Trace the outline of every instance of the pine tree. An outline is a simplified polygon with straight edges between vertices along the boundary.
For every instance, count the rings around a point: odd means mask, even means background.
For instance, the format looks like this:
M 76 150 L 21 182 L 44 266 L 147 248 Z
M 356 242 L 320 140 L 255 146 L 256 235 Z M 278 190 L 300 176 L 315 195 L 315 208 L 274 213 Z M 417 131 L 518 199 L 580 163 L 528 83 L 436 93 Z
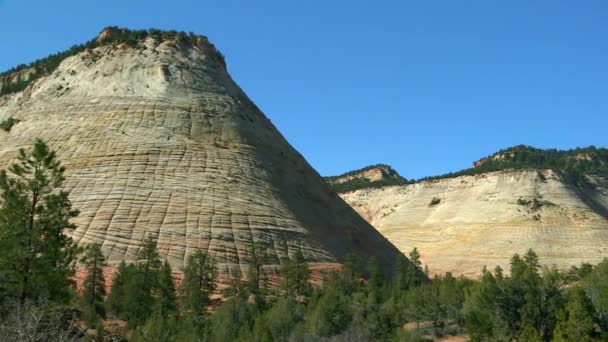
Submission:
M 201 251 L 198 251 L 194 254 L 189 256 L 184 273 L 184 278 L 181 287 L 181 292 L 186 309 L 193 314 L 198 315 L 202 313 L 204 308 L 210 303 L 210 296 L 216 288 L 217 267 L 214 261 L 207 255 Z
M 9 167 L 8 171 L 0 170 L 0 274 L 2 274 L 6 295 L 17 300 L 23 305 L 26 300 L 31 300 L 46 295 L 52 300 L 67 300 L 78 249 L 73 241 L 63 232 L 76 228 L 69 220 L 79 214 L 72 208 L 67 192 L 58 190 L 64 181 L 64 168 L 57 159 L 55 153 L 42 141 L 38 140 L 30 153 L 20 150 L 17 162 Z
M 292 277 L 293 281 L 293 293 L 296 295 L 306 295 L 309 291 L 310 286 L 308 282 L 310 275 L 310 270 L 307 263 L 301 250 L 297 250 L 294 256 L 293 263 L 293 273 Z
M 567 303 L 565 309 L 558 313 L 558 319 L 554 334 L 554 341 L 559 342 L 573 341 L 580 342 L 592 341 L 595 328 L 594 315 L 593 307 L 589 299 L 582 288 L 573 288 L 569 294 Z
M 243 281 L 242 273 L 239 267 L 234 267 L 226 270 L 229 275 L 229 287 L 223 292 L 227 295 L 237 297 L 243 299 L 247 298 L 248 296 L 246 285 Z
M 141 250 L 137 253 L 137 257 L 139 260 L 139 267 L 143 275 L 144 283 L 148 286 L 154 287 L 155 283 L 155 276 L 160 269 L 162 264 L 157 249 L 157 242 L 151 235 L 147 235 L 144 239 Z
M 374 302 L 379 303 L 383 298 L 383 294 L 382 292 L 384 284 L 384 275 L 381 267 L 379 263 L 375 257 L 371 257 L 368 263 L 367 269 L 369 276 L 368 282 L 368 286 L 373 297 Z
M 422 268 L 422 263 L 420 259 L 420 254 L 415 247 L 409 254 L 411 265 L 411 267 L 408 267 L 408 282 L 409 286 L 413 287 L 417 287 L 421 285 L 423 277 L 422 278 L 423 273 Z
M 155 310 L 165 316 L 174 314 L 177 312 L 175 287 L 173 282 L 172 269 L 168 262 L 166 260 L 159 271 L 158 276 L 156 292 L 156 303 Z
M 282 286 L 286 298 L 291 298 L 297 296 L 306 296 L 310 291 L 310 286 L 308 281 L 310 276 L 310 270 L 302 252 L 298 249 L 292 258 L 289 258 L 283 263 L 281 272 L 283 284 Z
M 127 265 L 123 260 L 119 265 L 117 269 L 115 274 L 107 301 L 107 306 L 111 312 L 118 316 L 122 316 L 125 312 L 126 290 L 126 285 L 129 279 L 135 271 L 133 264 Z
M 539 332 L 533 327 L 529 325 L 526 325 L 522 331 L 522 332 L 519 337 L 519 341 L 522 342 L 541 342 L 543 341 Z
M 283 261 L 281 267 L 282 287 L 285 298 L 289 298 L 293 296 L 293 290 L 294 286 L 293 283 L 295 282 L 294 278 L 295 268 L 294 261 L 290 258 L 288 258 Z
M 247 279 L 247 289 L 249 294 L 253 295 L 255 304 L 259 309 L 263 309 L 266 305 L 264 297 L 261 292 L 261 281 L 263 277 L 264 272 L 262 268 L 264 256 L 260 248 L 255 244 L 253 244 L 251 252 L 251 258 L 249 262 L 248 268 Z
M 87 323 L 91 326 L 95 323 L 97 317 L 105 317 L 105 308 L 104 303 L 105 293 L 105 281 L 103 272 L 103 268 L 105 265 L 105 259 L 101 251 L 101 246 L 95 243 L 88 246 L 82 261 L 86 269 L 87 273 L 84 283 L 83 298 L 85 306 L 85 314 Z
M 392 292 L 393 297 L 397 298 L 401 296 L 403 292 L 408 289 L 408 281 L 407 277 L 408 269 L 408 265 L 407 260 L 403 254 L 397 253 L 395 257 L 394 267 L 392 273 Z

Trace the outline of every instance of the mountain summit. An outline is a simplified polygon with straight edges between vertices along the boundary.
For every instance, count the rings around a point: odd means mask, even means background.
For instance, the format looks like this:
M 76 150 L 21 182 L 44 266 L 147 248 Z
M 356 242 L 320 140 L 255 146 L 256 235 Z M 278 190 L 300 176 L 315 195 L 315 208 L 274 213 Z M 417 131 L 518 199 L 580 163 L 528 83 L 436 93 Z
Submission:
M 279 265 L 285 258 L 300 250 L 309 262 L 324 265 L 339 263 L 350 251 L 365 259 L 376 257 L 387 271 L 399 251 L 335 194 L 318 174 L 286 140 L 230 77 L 223 57 L 205 37 L 176 32 L 142 31 L 107 28 L 96 38 L 67 52 L 14 69 L 1 75 L 0 120 L 5 128 L 0 134 L 0 165 L 7 166 L 16 156 L 19 148 L 27 148 L 39 137 L 56 150 L 67 171 L 66 188 L 74 205 L 81 213 L 75 222 L 78 227 L 71 236 L 82 245 L 98 241 L 111 263 L 134 259 L 145 236 L 150 235 L 157 239 L 160 253 L 176 267 L 182 267 L 188 256 L 200 249 L 216 257 L 221 268 L 247 265 L 255 246 L 267 266 Z

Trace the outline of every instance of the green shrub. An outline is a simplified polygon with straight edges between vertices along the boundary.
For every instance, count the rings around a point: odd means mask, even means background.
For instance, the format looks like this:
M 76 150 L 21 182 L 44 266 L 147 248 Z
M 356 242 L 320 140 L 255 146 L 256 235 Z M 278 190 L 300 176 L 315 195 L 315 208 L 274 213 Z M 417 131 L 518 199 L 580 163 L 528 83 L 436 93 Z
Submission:
M 20 121 L 11 117 L 6 119 L 0 123 L 0 128 L 5 131 L 8 132 L 10 132 L 11 128 L 17 123 Z

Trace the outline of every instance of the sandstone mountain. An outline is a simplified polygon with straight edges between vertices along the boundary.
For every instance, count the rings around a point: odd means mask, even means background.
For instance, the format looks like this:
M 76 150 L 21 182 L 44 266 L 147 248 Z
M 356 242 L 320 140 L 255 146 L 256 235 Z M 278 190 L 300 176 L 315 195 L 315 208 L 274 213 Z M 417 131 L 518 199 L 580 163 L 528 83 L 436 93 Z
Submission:
M 497 264 L 508 270 L 508 260 L 515 253 L 523 253 L 529 248 L 535 249 L 545 265 L 555 265 L 563 269 L 585 262 L 596 263 L 608 256 L 608 179 L 606 175 L 606 150 L 593 148 L 569 151 L 546 151 L 519 146 L 498 153 L 474 164 L 478 167 L 454 174 L 397 186 L 363 188 L 340 194 L 343 198 L 388 239 L 405 253 L 415 247 L 420 250 L 423 262 L 429 265 L 431 273 L 452 272 L 469 276 L 480 275 L 483 265 L 493 269 Z M 552 168 L 546 167 L 553 162 Z
M 222 270 L 233 266 L 246 267 L 255 244 L 269 266 L 278 265 L 289 255 L 300 249 L 308 261 L 322 266 L 338 264 L 349 251 L 365 260 L 374 256 L 388 271 L 398 250 L 335 194 L 319 175 L 285 139 L 229 76 L 222 56 L 205 37 L 173 32 L 137 31 L 109 28 L 94 40 L 46 60 L 17 68 L 1 75 L 0 122 L 5 124 L 0 132 L 0 166 L 5 167 L 14 159 L 20 147 L 28 149 L 36 138 L 41 138 L 55 150 L 66 168 L 66 188 L 74 205 L 81 213 L 75 222 L 78 227 L 71 235 L 81 244 L 99 242 L 111 263 L 133 260 L 145 235 L 157 238 L 160 253 L 179 269 L 189 255 L 200 249 L 216 257 Z

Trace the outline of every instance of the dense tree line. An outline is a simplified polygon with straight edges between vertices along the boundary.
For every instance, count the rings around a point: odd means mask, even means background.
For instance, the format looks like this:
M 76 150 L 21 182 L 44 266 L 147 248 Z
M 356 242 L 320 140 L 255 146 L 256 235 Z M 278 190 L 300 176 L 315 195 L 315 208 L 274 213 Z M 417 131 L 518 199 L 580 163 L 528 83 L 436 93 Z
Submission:
M 153 37 L 159 41 L 166 40 L 176 40 L 181 43 L 194 45 L 198 36 L 191 32 L 175 31 L 165 31 L 156 29 L 140 30 L 132 30 L 111 26 L 104 29 L 110 33 L 103 39 L 94 38 L 82 44 L 78 44 L 71 47 L 65 51 L 53 54 L 28 64 L 21 64 L 4 72 L 0 73 L 0 96 L 11 93 L 19 92 L 25 89 L 30 83 L 43 76 L 51 74 L 59 65 L 63 60 L 86 50 L 93 49 L 101 46 L 125 43 L 133 47 L 139 44 L 139 42 L 148 37 Z M 10 76 L 18 72 L 28 69 L 32 69 L 25 78 L 20 76 L 16 78 Z M 223 55 L 219 51 L 215 50 L 215 56 L 221 64 L 225 67 L 225 60 Z
M 570 181 L 579 186 L 586 187 L 592 186 L 585 175 L 596 175 L 608 177 L 608 149 L 602 148 L 597 148 L 593 146 L 568 150 L 546 149 L 539 149 L 523 145 L 519 145 L 498 152 L 481 160 L 482 161 L 478 166 L 459 171 L 436 176 L 422 178 L 415 180 L 408 180 L 400 176 L 376 181 L 371 181 L 362 177 L 354 178 L 341 184 L 335 181 L 341 177 L 352 176 L 377 167 L 383 167 L 393 170 L 387 165 L 381 164 L 369 166 L 362 169 L 349 172 L 339 176 L 325 177 L 325 179 L 337 193 L 343 193 L 365 188 L 378 188 L 387 186 L 411 184 L 423 181 L 456 177 L 466 175 L 474 175 L 509 169 L 552 169 L 560 172 Z
M 211 256 L 199 251 L 188 257 L 179 286 L 174 282 L 172 266 L 160 259 L 154 236 L 146 236 L 133 264 L 121 263 L 117 268 L 110 291 L 106 293 L 104 272 L 105 260 L 100 245 L 92 244 L 81 250 L 65 233 L 75 227 L 69 220 L 77 215 L 61 188 L 64 170 L 53 152 L 39 140 L 30 153 L 22 150 L 16 163 L 0 174 L 0 333 L 4 341 L 29 341 L 126 340 L 128 336 L 135 341 L 424 341 L 447 335 L 467 333 L 473 341 L 604 341 L 608 339 L 608 259 L 595 266 L 584 264 L 565 273 L 541 265 L 538 257 L 532 250 L 511 259 L 509 273 L 497 267 L 492 271 L 484 269 L 479 281 L 457 278 L 448 273 L 429 280 L 417 248 L 407 256 L 398 255 L 389 278 L 376 259 L 362 260 L 354 254 L 348 254 L 339 270 L 324 274 L 321 284 L 314 286 L 309 282 L 311 272 L 302 251 L 297 250 L 281 262 L 280 283 L 270 287 L 263 246 L 255 245 L 251 248 L 244 274 L 238 269 L 222 270 L 230 279 L 228 288 L 218 289 L 218 265 Z M 124 335 L 116 335 L 105 330 L 103 323 L 106 318 L 120 319 L 128 324 Z M 81 289 L 77 292 L 72 281 L 77 260 L 87 272 Z M 97 335 L 86 334 L 79 322 L 94 329 Z
M 334 176 L 324 177 L 325 181 L 330 185 L 335 192 L 342 193 L 356 190 L 364 188 L 377 188 L 386 186 L 411 184 L 411 182 L 401 176 L 391 167 L 385 164 L 375 164 L 356 170 L 344 173 L 338 176 Z M 388 174 L 382 180 L 373 181 L 361 176 L 358 177 L 361 173 L 378 168 L 385 170 Z M 342 182 L 337 182 L 337 180 L 348 176 L 352 176 L 355 178 Z
M 559 171 L 575 183 L 582 186 L 589 186 L 588 182 L 585 175 L 592 174 L 608 177 L 608 149 L 602 148 L 597 148 L 593 146 L 568 150 L 546 149 L 539 149 L 523 145 L 519 145 L 506 149 L 502 150 L 492 155 L 482 159 L 482 163 L 475 167 L 456 172 L 433 177 L 428 177 L 417 180 L 418 181 L 455 177 L 465 175 L 473 175 L 508 169 L 551 169 Z

